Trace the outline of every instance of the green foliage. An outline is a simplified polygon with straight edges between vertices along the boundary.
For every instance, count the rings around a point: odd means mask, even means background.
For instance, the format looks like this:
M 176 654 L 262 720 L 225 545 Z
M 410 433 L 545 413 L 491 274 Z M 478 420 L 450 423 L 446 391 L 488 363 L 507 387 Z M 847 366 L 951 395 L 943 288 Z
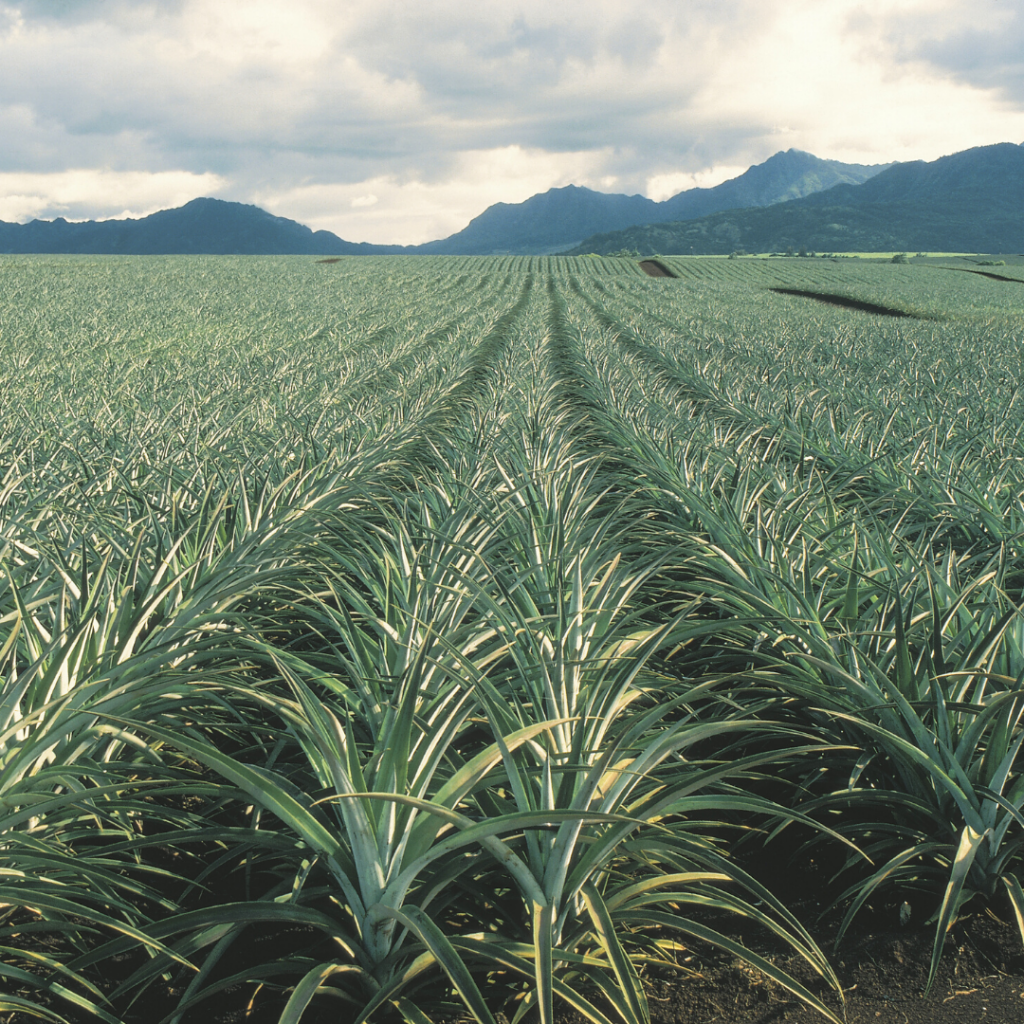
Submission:
M 631 258 L 365 258 L 322 267 L 310 259 L 4 258 L 0 342 L 9 371 L 0 382 L 0 667 L 0 947 L 4 1010 L 133 1024 L 147 1004 L 185 1022 L 228 992 L 243 991 L 288 1024 L 316 1004 L 343 1006 L 349 1020 L 424 1020 L 457 1002 L 477 1020 L 551 1018 L 560 1001 L 592 1021 L 646 1021 L 645 971 L 676 969 L 680 944 L 711 943 L 767 974 L 826 1015 L 838 1009 L 720 926 L 733 913 L 789 947 L 827 987 L 838 983 L 812 935 L 763 883 L 744 853 L 761 841 L 834 846 L 846 860 L 836 907 L 843 931 L 884 887 L 934 922 L 934 971 L 955 918 L 1007 895 L 1022 922 L 1024 656 L 1019 329 L 1022 295 L 1015 284 L 911 264 L 899 275 L 872 261 L 661 259 L 678 278 L 668 290 L 647 278 Z M 778 286 L 927 314 L 898 321 L 770 290 Z M 269 946 L 252 938 L 273 928 L 306 937 Z

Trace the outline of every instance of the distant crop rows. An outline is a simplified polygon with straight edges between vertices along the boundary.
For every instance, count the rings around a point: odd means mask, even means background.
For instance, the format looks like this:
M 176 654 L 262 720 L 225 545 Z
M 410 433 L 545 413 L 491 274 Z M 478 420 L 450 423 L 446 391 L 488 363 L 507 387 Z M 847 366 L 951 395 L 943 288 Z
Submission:
M 1023 922 L 1024 697 L 1024 287 L 938 265 L 804 259 L 662 259 L 675 278 L 650 278 L 629 258 L 480 258 L 5 257 L 0 262 L 0 667 L 0 1010 L 13 1020 L 210 1021 L 249 1011 L 282 1024 L 323 1019 L 430 1021 L 465 1012 L 483 1024 L 571 1007 L 593 1022 L 648 1022 L 647 980 L 679 970 L 687 949 L 713 946 L 743 960 L 834 1021 L 842 992 L 817 936 L 759 868 L 775 856 L 802 874 L 844 933 L 878 899 L 935 928 L 930 986 L 955 919 L 985 905 Z M 798 980 L 761 954 L 780 940 L 817 981 Z M 729 920 L 759 927 L 761 939 L 739 940 Z

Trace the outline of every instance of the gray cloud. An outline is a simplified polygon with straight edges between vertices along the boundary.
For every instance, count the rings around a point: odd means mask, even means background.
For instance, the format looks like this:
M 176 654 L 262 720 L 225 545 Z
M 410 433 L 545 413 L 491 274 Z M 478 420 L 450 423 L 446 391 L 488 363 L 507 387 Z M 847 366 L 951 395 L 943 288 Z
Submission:
M 423 189 L 440 198 L 458 178 L 469 203 L 490 196 L 481 175 L 535 189 L 569 181 L 638 192 L 652 176 L 750 164 L 792 144 L 843 159 L 875 159 L 936 154 L 893 152 L 887 140 L 924 139 L 948 152 L 949 118 L 921 104 L 948 104 L 953 93 L 915 87 L 912 68 L 927 63 L 941 81 L 993 85 L 1020 99 L 1021 19 L 1015 15 L 1008 31 L 964 33 L 949 12 L 953 0 L 917 0 L 912 17 L 868 18 L 859 0 L 717 1 L 648 0 L 641 12 L 625 0 L 438 0 L 413 4 L 403 0 L 35 0 L 0 0 L 0 173 L 40 174 L 88 168 L 221 176 L 224 198 L 289 196 L 305 210 L 327 187 L 346 210 L 358 199 L 360 216 L 400 219 L 401 203 L 424 205 Z M 968 103 L 974 135 L 988 130 Z M 880 84 L 887 73 L 898 77 L 898 86 Z M 526 197 L 496 192 L 489 201 Z M 480 212 L 458 209 L 453 220 Z
M 332 156 L 352 173 L 364 162 L 382 162 L 387 171 L 401 174 L 404 164 L 444 167 L 446 152 L 513 145 L 563 150 L 640 146 L 660 139 L 665 118 L 685 100 L 685 88 L 662 93 L 642 77 L 666 39 L 658 20 L 597 16 L 588 22 L 571 11 L 559 18 L 496 13 L 498 5 L 482 5 L 467 13 L 467 5 L 354 4 L 358 16 L 305 66 L 275 61 L 269 49 L 234 60 L 191 48 L 186 41 L 188 5 L 96 1 L 80 5 L 17 4 L 23 30 L 0 41 L 0 104 L 33 109 L 38 125 L 49 125 L 53 145 L 38 157 L 49 161 L 55 148 L 72 165 L 97 136 L 109 144 L 112 162 L 138 159 L 138 139 L 145 139 L 151 161 L 185 160 L 191 170 L 231 171 L 231 163 L 249 164 L 253 149 L 275 156 L 287 150 L 323 162 Z M 31 158 L 23 151 L 1 157 L 6 165 Z M 135 140 L 129 152 L 123 153 L 123 133 Z
M 128 21 L 177 14 L 188 0 L 11 0 L 10 5 L 25 17 L 36 21 L 57 22 L 74 25 L 84 24 L 98 20 L 111 21 Z
M 996 89 L 1007 99 L 1016 103 L 1024 103 L 1024 14 L 1015 10 L 1011 21 L 996 32 L 971 30 L 942 40 L 925 42 L 916 48 L 915 56 L 925 59 L 937 67 L 954 75 L 959 79 L 980 87 Z

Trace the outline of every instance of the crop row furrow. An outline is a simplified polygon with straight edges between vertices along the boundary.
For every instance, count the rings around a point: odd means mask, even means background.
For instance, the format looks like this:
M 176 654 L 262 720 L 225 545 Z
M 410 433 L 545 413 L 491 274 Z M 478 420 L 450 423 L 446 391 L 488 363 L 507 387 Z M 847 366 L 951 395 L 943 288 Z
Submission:
M 577 432 L 593 441 L 606 436 L 602 426 L 604 407 L 592 375 L 580 356 L 579 328 L 572 320 L 565 300 L 560 292 L 556 278 L 552 275 L 547 280 L 548 302 L 545 353 L 550 369 L 550 377 L 559 402 L 570 414 Z

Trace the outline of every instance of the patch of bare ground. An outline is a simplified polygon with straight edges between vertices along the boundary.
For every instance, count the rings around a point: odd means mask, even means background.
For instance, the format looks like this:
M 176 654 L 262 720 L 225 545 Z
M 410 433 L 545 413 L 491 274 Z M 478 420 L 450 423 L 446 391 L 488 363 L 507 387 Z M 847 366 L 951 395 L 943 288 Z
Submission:
M 963 268 L 953 268 L 945 267 L 939 269 L 944 269 L 973 274 L 997 281 L 1024 284 L 1024 279 L 998 274 L 993 272 Z
M 648 275 L 654 277 L 661 277 L 674 278 L 676 275 L 660 262 L 655 260 L 644 260 L 639 263 L 640 268 Z
M 927 999 L 921 995 L 928 972 L 933 934 L 930 930 L 865 931 L 849 937 L 831 960 L 844 989 L 846 1011 L 798 957 L 778 954 L 771 959 L 814 991 L 848 1024 L 1018 1024 L 1024 1020 L 1024 957 L 1016 927 L 981 913 L 958 924 L 951 933 L 935 984 Z M 703 958 L 693 955 L 685 965 L 695 973 L 689 977 L 647 976 L 647 988 L 652 1024 L 820 1024 L 826 1018 L 800 1002 L 786 990 L 741 962 L 710 954 Z M 583 1018 L 573 1011 L 561 1015 L 558 1024 L 583 1024 Z
M 805 298 L 827 304 L 861 311 L 875 315 L 880 315 L 900 318 L 905 317 L 917 317 L 917 314 L 893 307 L 876 304 L 837 294 L 823 293 L 808 290 L 779 287 L 773 287 L 768 290 L 774 293 Z
M 845 993 L 845 1013 L 832 993 L 799 957 L 779 949 L 768 958 L 808 987 L 849 1024 L 1020 1024 L 1024 1019 L 1024 955 L 1016 925 L 980 912 L 959 922 L 951 932 L 932 994 L 925 999 L 921 994 L 928 972 L 933 934 L 930 929 L 868 928 L 849 934 L 841 948 L 830 957 Z M 823 1024 L 825 1018 L 800 1002 L 781 986 L 739 961 L 713 950 L 693 950 L 679 953 L 680 972 L 646 970 L 644 978 L 653 1024 Z M 285 996 L 253 991 L 252 986 L 238 986 L 222 993 L 185 1019 L 220 1024 L 277 1024 Z M 127 1022 L 158 1020 L 174 1007 L 179 990 L 158 993 L 123 1019 Z M 303 1016 L 303 1024 L 339 1024 L 339 1007 L 314 1003 Z M 557 1024 L 587 1024 L 575 1010 L 556 1009 Z M 29 1014 L 0 1012 L 0 1024 L 32 1024 Z M 467 1014 L 432 1018 L 445 1024 L 474 1024 Z M 76 1024 L 86 1024 L 86 1017 L 72 1012 L 65 1019 Z M 304 941 L 308 936 L 276 934 L 272 938 Z M 385 1013 L 378 1018 L 382 1024 L 397 1024 L 397 1018 Z M 509 1019 L 497 1013 L 499 1024 Z

